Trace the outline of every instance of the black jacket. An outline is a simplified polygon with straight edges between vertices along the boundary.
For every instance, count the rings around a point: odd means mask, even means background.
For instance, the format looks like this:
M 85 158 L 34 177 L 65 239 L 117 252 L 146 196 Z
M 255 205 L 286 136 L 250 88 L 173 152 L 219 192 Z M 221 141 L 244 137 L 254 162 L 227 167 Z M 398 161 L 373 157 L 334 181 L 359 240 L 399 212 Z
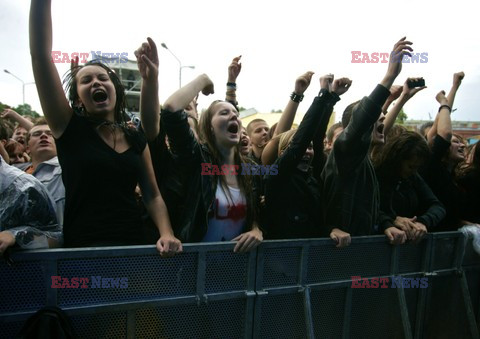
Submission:
M 176 236 L 178 236 L 182 242 L 201 242 L 207 231 L 208 223 L 208 213 L 213 207 L 217 185 L 216 175 L 202 175 L 202 163 L 213 163 L 211 155 L 207 147 L 198 143 L 190 129 L 187 118 L 187 114 L 183 111 L 173 112 L 162 110 L 161 117 L 161 122 L 168 136 L 170 145 L 174 155 L 175 164 L 178 169 L 189 170 L 190 178 L 185 182 L 186 188 L 183 212 L 179 217 L 179 224 L 175 227 L 177 231 Z M 253 177 L 251 192 L 246 192 L 247 206 L 247 230 L 251 229 L 257 214 L 255 207 L 259 205 L 260 198 L 257 189 L 258 182 Z
M 440 136 L 436 135 L 431 151 L 431 155 L 426 165 L 422 168 L 420 173 L 435 195 L 444 205 L 446 212 L 446 216 L 438 226 L 437 231 L 453 231 L 458 229 L 460 220 L 465 218 L 466 195 L 460 188 L 455 181 L 455 174 L 453 170 L 449 170 L 443 161 L 443 159 L 448 152 L 451 143 Z
M 324 169 L 321 175 L 322 197 L 324 201 L 325 223 L 322 234 L 328 236 L 333 228 L 339 228 L 349 233 L 353 236 L 368 235 L 378 232 L 374 227 L 377 222 L 379 207 L 379 191 L 378 184 L 374 169 L 369 157 L 369 152 L 371 141 L 371 136 L 375 122 L 378 120 L 382 107 L 390 93 L 385 87 L 378 85 L 369 97 L 364 97 L 353 112 L 351 121 L 335 142 Z
M 320 226 L 323 220 L 323 216 L 321 207 L 320 190 L 318 183 L 313 176 L 311 171 L 307 173 L 301 171 L 297 168 L 316 131 L 321 130 L 325 133 L 329 118 L 327 111 L 328 104 L 334 103 L 339 100 L 338 96 L 322 89 L 319 96 L 315 98 L 286 150 L 274 163 L 278 170 L 278 175 L 266 175 L 265 180 L 265 208 L 263 217 L 265 228 L 265 238 L 272 239 L 304 238 L 319 237 Z M 324 154 L 321 150 L 318 157 Z M 319 128 L 322 124 L 325 128 Z
M 417 221 L 425 225 L 430 233 L 436 227 L 445 216 L 446 212 L 442 204 L 433 193 L 429 187 L 424 181 L 418 173 L 410 178 L 403 180 L 397 180 L 389 178 L 378 173 L 381 201 L 380 208 L 379 225 L 381 229 L 389 228 L 397 216 L 411 218 L 417 216 Z

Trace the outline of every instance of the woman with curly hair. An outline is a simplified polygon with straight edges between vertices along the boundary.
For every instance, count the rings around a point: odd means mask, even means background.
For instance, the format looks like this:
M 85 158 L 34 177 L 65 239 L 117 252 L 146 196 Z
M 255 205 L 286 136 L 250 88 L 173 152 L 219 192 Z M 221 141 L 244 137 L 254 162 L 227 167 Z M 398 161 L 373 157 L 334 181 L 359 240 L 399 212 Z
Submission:
M 429 156 L 429 150 L 426 140 L 417 132 L 406 131 L 389 139 L 381 151 L 373 160 L 380 187 L 380 226 L 384 223 L 393 224 L 406 232 L 408 239 L 416 241 L 421 239 L 427 232 L 433 230 L 438 223 L 445 217 L 445 209 L 418 173 L 418 169 L 425 163 Z

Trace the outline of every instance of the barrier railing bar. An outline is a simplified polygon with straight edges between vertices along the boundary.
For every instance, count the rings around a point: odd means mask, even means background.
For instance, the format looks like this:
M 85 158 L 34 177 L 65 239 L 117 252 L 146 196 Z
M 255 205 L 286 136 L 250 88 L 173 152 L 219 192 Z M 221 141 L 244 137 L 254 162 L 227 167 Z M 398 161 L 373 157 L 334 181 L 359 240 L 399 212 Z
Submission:
M 206 253 L 203 249 L 198 253 L 197 264 L 197 279 L 196 283 L 197 301 L 197 305 L 201 305 L 199 304 L 204 301 L 203 300 L 205 292 L 205 287 L 206 265 Z
M 256 273 L 257 265 L 256 267 L 258 251 L 251 251 L 248 259 L 247 282 L 248 291 L 246 293 L 247 297 L 245 313 L 245 339 L 252 338 L 254 328 L 254 322 L 253 315 L 255 311 L 256 288 Z
M 134 257 L 148 255 L 159 255 L 155 245 L 140 245 L 136 246 L 123 246 L 101 247 L 69 248 L 63 248 L 36 250 L 12 250 L 11 257 L 14 261 L 24 259 L 31 260 L 33 254 L 36 260 L 53 260 L 76 259 L 99 258 L 117 256 L 132 256 Z M 179 254 L 172 258 L 164 258 L 161 260 L 174 260 L 186 253 L 197 253 L 203 250 L 214 251 L 218 250 L 222 251 L 227 250 L 233 250 L 235 242 L 214 242 L 212 243 L 189 243 L 183 244 L 183 254 Z
M 453 231 L 451 232 L 439 232 L 429 233 L 428 235 L 433 238 L 435 239 L 450 238 L 459 238 L 464 237 L 463 233 L 457 231 Z
M 419 296 L 417 301 L 415 327 L 414 338 L 418 339 L 423 338 L 424 330 L 425 315 L 425 311 L 427 308 L 427 303 L 430 297 L 430 289 L 421 289 L 419 292 Z M 424 276 L 429 273 L 432 266 L 433 266 L 432 261 L 434 239 L 431 235 L 427 240 L 424 253 L 423 262 Z
M 472 338 L 477 339 L 479 338 L 479 332 L 473 311 L 473 306 L 471 302 L 470 295 L 467 282 L 466 277 L 464 272 L 462 272 L 460 279 L 461 290 L 466 312 L 468 322 L 470 331 Z
M 248 254 L 247 287 L 231 291 L 205 294 L 206 286 L 207 254 L 214 251 L 233 250 L 234 243 L 195 244 L 186 244 L 184 248 L 185 253 L 194 253 L 197 263 L 196 294 L 163 298 L 158 295 L 155 300 L 120 301 L 113 303 L 106 303 L 83 306 L 61 307 L 71 316 L 117 312 L 127 312 L 127 338 L 135 338 L 135 311 L 140 308 L 162 307 L 172 305 L 203 303 L 213 300 L 245 299 L 245 338 L 258 337 L 261 329 L 262 296 L 269 295 L 292 294 L 303 292 L 306 330 L 308 339 L 315 335 L 311 301 L 312 290 L 324 290 L 346 288 L 343 330 L 343 338 L 349 338 L 352 312 L 352 297 L 351 280 L 346 279 L 306 284 L 308 276 L 308 258 L 310 246 L 321 245 L 334 247 L 330 239 L 307 239 L 307 244 L 303 240 L 267 241 L 256 250 Z M 440 234 L 430 234 L 426 237 L 421 260 L 423 272 L 399 273 L 401 250 L 395 246 L 390 249 L 390 274 L 383 277 L 389 277 L 393 275 L 410 276 L 421 274 L 425 276 L 454 276 L 459 282 L 469 325 L 469 331 L 473 338 L 479 338 L 480 311 L 475 315 L 465 272 L 479 269 L 480 265 L 470 264 L 473 260 L 466 259 L 465 249 L 467 240 L 459 231 Z M 12 253 L 12 259 L 29 262 L 39 261 L 45 269 L 43 273 L 46 283 L 46 305 L 54 305 L 58 304 L 58 290 L 49 286 L 50 276 L 57 275 L 59 263 L 74 259 L 91 259 L 121 256 L 134 257 L 158 255 L 154 245 L 143 246 L 77 249 L 40 250 Z M 269 287 L 265 289 L 263 279 L 265 254 L 264 248 L 293 248 L 301 248 L 300 262 L 297 266 L 297 284 L 293 285 Z M 432 296 L 431 288 L 420 289 L 417 304 L 414 338 L 425 337 L 427 329 L 424 325 Z M 436 240 L 447 238 L 454 240 L 453 255 L 449 263 L 452 268 L 434 270 L 436 254 L 445 257 L 441 252 L 437 253 L 435 245 L 440 246 L 441 241 Z M 412 338 L 412 332 L 404 288 L 398 288 L 397 294 L 405 337 Z M 25 320 L 36 311 L 0 313 L 0 324 Z M 371 238 L 356 237 L 354 244 L 369 243 L 385 243 L 385 237 L 379 236 Z M 463 260 L 468 262 L 468 266 L 462 267 Z
M 303 293 L 304 301 L 305 323 L 307 336 L 308 339 L 315 339 L 315 338 L 312 313 L 311 306 L 310 292 L 310 288 L 308 286 L 304 289 Z
M 412 331 L 408 313 L 408 310 L 406 302 L 404 290 L 402 285 L 402 287 L 397 288 L 397 294 L 400 310 L 402 320 L 402 324 L 404 333 L 404 337 L 407 339 L 412 339 Z
M 253 295 L 247 295 L 247 298 L 245 312 L 245 339 L 247 339 L 252 338 L 253 330 L 253 319 L 252 315 L 254 312 L 256 292 L 253 292 Z
M 268 292 L 263 289 L 263 278 L 264 256 L 264 246 L 259 246 L 256 251 L 256 272 L 255 289 L 257 296 L 254 301 L 254 306 L 253 319 L 252 338 L 256 339 L 259 338 L 259 335 L 261 327 L 261 313 L 263 297 L 264 296 L 268 295 Z
M 270 287 L 265 289 L 261 291 L 257 291 L 257 295 L 264 295 L 268 294 L 270 296 L 275 296 L 287 294 L 294 294 L 302 292 L 305 287 L 300 285 L 294 285 L 290 286 L 282 286 Z
M 310 246 L 305 244 L 302 248 L 300 260 L 299 270 L 298 275 L 298 280 L 297 280 L 299 285 L 305 285 L 307 280 L 308 272 L 308 266 L 309 252 Z
M 350 323 L 351 319 L 352 303 L 352 289 L 351 287 L 347 287 L 345 293 L 345 306 L 344 313 L 342 337 L 344 339 L 349 339 L 350 337 Z
M 466 245 L 467 239 L 464 235 L 457 240 L 455 246 L 456 244 L 455 253 L 456 253 L 454 265 L 456 267 L 460 270 L 462 269 L 462 264 L 465 254 Z
M 310 292 L 310 288 L 307 286 L 303 288 L 304 307 L 306 327 L 307 338 L 311 339 L 315 339 L 313 321 L 311 305 Z M 309 250 L 310 246 L 307 244 L 303 244 L 302 248 L 300 260 L 300 264 L 298 268 L 298 285 L 305 286 L 306 281 L 308 273 L 308 268 Z
M 203 302 L 218 301 L 234 299 L 238 299 L 247 298 L 251 296 L 255 297 L 255 291 L 241 290 L 237 291 L 220 292 L 216 293 L 206 293 L 202 295 Z

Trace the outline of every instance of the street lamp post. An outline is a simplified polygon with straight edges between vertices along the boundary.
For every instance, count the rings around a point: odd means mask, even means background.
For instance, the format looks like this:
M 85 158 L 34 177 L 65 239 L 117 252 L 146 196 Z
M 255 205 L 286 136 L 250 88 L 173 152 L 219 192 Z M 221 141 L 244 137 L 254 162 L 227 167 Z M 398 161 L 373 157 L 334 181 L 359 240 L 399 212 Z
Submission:
M 25 86 L 31 84 L 35 84 L 35 82 L 32 82 L 26 83 L 21 79 L 17 76 L 12 73 L 6 69 L 4 69 L 4 72 L 12 76 L 21 82 L 22 82 L 22 101 L 24 105 L 25 103 Z
M 195 69 L 195 66 L 182 66 L 182 64 L 179 58 L 169 49 L 165 43 L 161 43 L 161 46 L 170 52 L 175 59 L 176 59 L 179 64 L 179 88 L 181 88 L 182 76 L 182 69 L 185 68 Z

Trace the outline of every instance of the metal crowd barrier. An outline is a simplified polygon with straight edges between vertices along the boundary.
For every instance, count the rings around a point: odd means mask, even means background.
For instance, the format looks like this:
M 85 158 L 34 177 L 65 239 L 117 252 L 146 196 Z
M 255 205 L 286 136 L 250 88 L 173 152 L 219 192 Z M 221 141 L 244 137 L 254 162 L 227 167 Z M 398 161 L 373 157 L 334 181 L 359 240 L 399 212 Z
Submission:
M 330 239 L 266 241 L 257 250 L 244 254 L 233 253 L 233 243 L 185 244 L 183 254 L 167 259 L 160 258 L 153 246 L 42 250 L 12 253 L 12 266 L 0 260 L 0 338 L 14 338 L 27 318 L 46 305 L 55 305 L 65 310 L 80 338 L 443 338 L 479 338 L 480 310 L 480 256 L 473 251 L 470 242 L 459 232 L 430 234 L 418 245 L 390 246 L 383 236 L 354 238 L 351 245 L 343 250 L 334 247 Z M 86 288 L 51 288 L 54 276 L 68 278 L 89 278 Z M 399 282 L 403 278 L 418 278 L 429 284 L 423 288 L 392 287 L 392 280 Z M 363 280 L 351 281 L 354 276 L 369 279 L 369 285 L 376 279 L 390 279 L 387 288 L 357 288 L 358 284 L 367 286 Z M 117 279 L 115 284 L 107 278 Z M 64 283 L 56 278 L 59 285 Z

